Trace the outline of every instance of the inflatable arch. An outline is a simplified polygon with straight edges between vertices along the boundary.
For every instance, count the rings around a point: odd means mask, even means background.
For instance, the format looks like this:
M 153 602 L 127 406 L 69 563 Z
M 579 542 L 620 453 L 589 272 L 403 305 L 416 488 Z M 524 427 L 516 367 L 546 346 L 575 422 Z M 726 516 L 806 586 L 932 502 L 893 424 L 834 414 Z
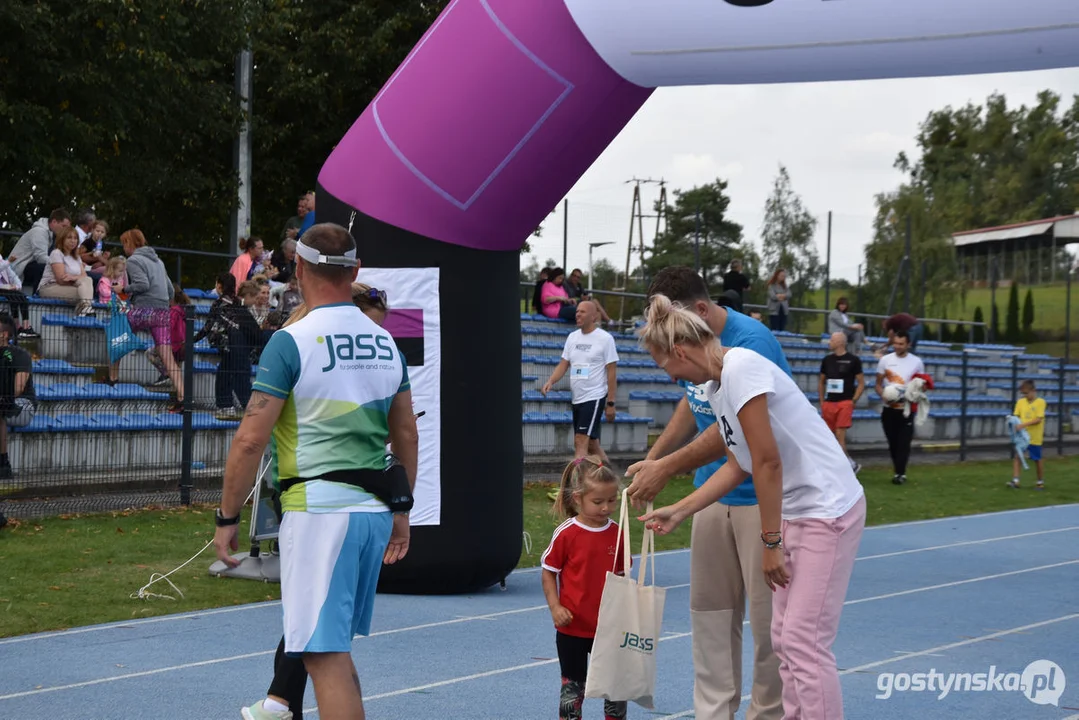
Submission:
M 452 0 L 329 156 L 318 177 L 318 217 L 352 227 L 365 268 L 360 276 L 388 290 L 393 313 L 388 323 L 409 361 L 420 420 L 421 456 L 411 550 L 404 562 L 384 569 L 380 590 L 423 594 L 471 592 L 498 583 L 517 565 L 522 541 L 522 463 L 518 253 L 520 246 L 659 85 L 796 82 L 983 73 L 1079 66 L 1079 6 L 1075 0 Z

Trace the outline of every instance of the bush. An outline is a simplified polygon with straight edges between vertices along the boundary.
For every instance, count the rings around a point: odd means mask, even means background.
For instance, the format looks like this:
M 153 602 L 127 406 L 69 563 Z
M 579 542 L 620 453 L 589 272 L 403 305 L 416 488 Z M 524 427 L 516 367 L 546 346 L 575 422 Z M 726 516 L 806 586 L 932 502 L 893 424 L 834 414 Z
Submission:
M 986 343 L 986 331 L 984 326 L 977 323 L 984 323 L 984 315 L 980 306 L 976 307 L 974 312 L 973 321 L 976 325 L 973 329 L 973 335 L 974 343 Z
M 1004 340 L 1009 343 L 1016 344 L 1021 343 L 1023 340 L 1020 328 L 1020 312 L 1018 290 L 1018 284 L 1013 282 L 1010 289 L 1006 315 Z
M 1022 330 L 1023 342 L 1030 343 L 1035 341 L 1033 326 L 1035 316 L 1032 289 L 1028 288 L 1025 298 L 1022 311 Z
M 994 302 L 992 309 L 992 313 L 990 321 L 990 326 L 992 341 L 994 343 L 1001 343 L 1003 340 L 1000 330 L 1000 314 L 998 305 Z
M 952 336 L 952 342 L 956 344 L 966 344 L 969 340 L 968 335 L 968 331 L 961 319 L 955 327 Z

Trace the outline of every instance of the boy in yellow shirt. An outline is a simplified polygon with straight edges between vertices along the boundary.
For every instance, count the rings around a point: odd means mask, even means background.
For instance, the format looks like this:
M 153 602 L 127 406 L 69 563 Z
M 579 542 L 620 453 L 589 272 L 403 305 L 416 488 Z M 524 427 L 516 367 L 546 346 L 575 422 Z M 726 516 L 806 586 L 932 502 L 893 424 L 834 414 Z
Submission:
M 1038 396 L 1034 381 L 1026 380 L 1021 383 L 1019 390 L 1022 395 L 1017 401 L 1013 413 L 1020 421 L 1015 430 L 1027 429 L 1030 439 L 1027 453 L 1030 460 L 1035 463 L 1037 478 L 1036 489 L 1044 489 L 1044 467 L 1042 457 L 1042 447 L 1044 436 L 1044 423 L 1046 411 L 1046 401 Z M 1017 489 L 1020 485 L 1020 459 L 1017 454 L 1013 459 L 1013 478 L 1008 485 Z

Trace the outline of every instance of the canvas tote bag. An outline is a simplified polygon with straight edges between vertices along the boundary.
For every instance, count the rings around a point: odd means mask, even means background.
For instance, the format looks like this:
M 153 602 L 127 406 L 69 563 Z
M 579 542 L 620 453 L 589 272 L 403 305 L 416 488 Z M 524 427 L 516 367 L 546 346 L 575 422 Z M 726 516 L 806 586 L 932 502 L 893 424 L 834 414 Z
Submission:
M 596 633 L 587 676 L 585 697 L 620 701 L 631 701 L 647 709 L 652 709 L 656 682 L 656 657 L 665 600 L 665 589 L 654 585 L 654 532 L 644 528 L 638 576 L 635 581 L 631 576 L 629 500 L 623 490 L 619 523 L 619 538 L 615 550 L 616 559 L 621 546 L 625 576 L 620 576 L 608 571 L 601 600 Z M 651 560 L 651 585 L 643 582 Z M 652 512 L 652 503 L 648 503 L 648 511 Z

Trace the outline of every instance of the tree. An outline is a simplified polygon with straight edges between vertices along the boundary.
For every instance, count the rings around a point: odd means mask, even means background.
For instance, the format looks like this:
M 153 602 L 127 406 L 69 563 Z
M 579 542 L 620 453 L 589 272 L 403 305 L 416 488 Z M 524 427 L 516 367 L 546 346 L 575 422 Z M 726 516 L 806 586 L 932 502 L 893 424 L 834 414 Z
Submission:
M 957 324 L 952 335 L 952 342 L 955 344 L 966 344 L 969 340 L 968 330 L 961 320 Z
M 993 93 L 982 107 L 970 104 L 958 109 L 948 107 L 928 114 L 916 139 L 920 157 L 913 163 L 901 152 L 895 166 L 909 175 L 908 183 L 932 202 L 933 210 L 949 231 L 994 226 L 1072 213 L 1079 200 L 1079 96 L 1074 97 L 1070 109 L 1062 109 L 1060 95 L 1043 90 L 1032 107 L 1009 108 L 1005 96 Z
M 268 239 L 280 237 L 285 221 L 293 215 L 296 195 L 314 187 L 319 170 L 329 154 L 446 5 L 446 0 L 405 0 L 398 2 L 339 0 L 321 0 L 315 3 L 298 0 L 259 0 L 266 10 L 252 35 L 256 63 L 252 131 L 255 157 L 267 164 L 255 183 L 252 201 L 256 230 Z
M 0 146 L 0 223 L 21 230 L 56 207 L 92 206 L 117 231 L 139 226 L 154 245 L 208 248 L 226 234 L 228 218 L 236 196 L 237 180 L 232 168 L 232 145 L 243 118 L 233 89 L 234 56 L 244 43 L 248 18 L 245 2 L 196 3 L 173 0 L 132 0 L 123 3 L 47 0 L 0 3 L 0 24 L 6 36 L 0 50 Z
M 1070 108 L 1062 106 L 1060 96 L 1044 90 L 1032 107 L 1010 108 L 1002 95 L 992 94 L 983 105 L 969 104 L 958 109 L 949 107 L 929 113 L 916 136 L 917 155 L 912 158 L 900 152 L 894 166 L 907 177 L 897 190 L 878 195 L 874 238 L 866 249 L 868 302 L 870 310 L 885 311 L 903 254 L 906 217 L 912 221 L 912 267 L 919 267 L 924 259 L 930 268 L 928 312 L 963 298 L 964 288 L 958 276 L 950 235 L 960 230 L 1001 225 L 1072 213 L 1079 204 L 1079 95 L 1073 97 Z
M 1032 289 L 1028 288 L 1023 305 L 1022 316 L 1022 331 L 1023 341 L 1028 343 L 1034 342 L 1035 338 L 1033 327 L 1035 316 Z
M 614 288 L 617 284 L 618 278 L 621 273 L 607 258 L 602 258 L 593 262 L 593 275 L 592 282 L 594 290 L 608 290 Z M 588 281 L 587 276 L 584 281 L 586 288 Z
M 663 207 L 657 202 L 655 208 L 657 212 L 666 214 L 667 229 L 657 237 L 652 252 L 644 263 L 648 276 L 655 276 L 662 268 L 674 265 L 697 267 L 697 258 L 699 253 L 701 273 L 710 290 L 717 293 L 720 288 L 719 280 L 742 239 L 742 226 L 727 219 L 726 215 L 730 200 L 725 193 L 727 183 L 717 178 L 714 182 L 687 190 L 673 190 L 674 204 Z
M 938 337 L 941 342 L 950 342 L 953 335 L 948 323 L 946 320 L 948 319 L 947 308 L 942 313 L 941 318 L 946 322 L 941 322 L 938 329 Z
M 993 303 L 990 323 L 991 335 L 993 343 L 1000 343 L 1004 341 L 1000 332 L 1000 318 L 999 307 L 997 303 Z
M 977 306 L 974 311 L 973 322 L 975 324 L 973 328 L 973 341 L 978 344 L 986 342 L 986 331 L 984 325 L 984 317 L 981 306 Z
M 931 205 L 926 198 L 910 187 L 904 186 L 895 192 L 879 194 L 876 198 L 877 212 L 874 222 L 874 237 L 865 249 L 866 268 L 865 285 L 866 311 L 885 314 L 906 309 L 905 279 L 899 275 L 905 253 L 907 217 L 911 219 L 911 257 L 907 267 L 908 273 L 925 261 L 928 270 L 926 279 L 930 297 L 924 302 L 928 313 L 935 314 L 941 308 L 961 302 L 963 293 L 956 266 L 954 249 L 941 221 L 932 214 Z M 916 305 L 916 298 L 910 298 L 912 310 Z M 894 299 L 890 307 L 888 301 Z
M 763 225 L 761 229 L 762 253 L 766 274 L 770 276 L 778 268 L 786 268 L 791 290 L 791 306 L 805 306 L 805 298 L 823 276 L 824 269 L 820 262 L 814 238 L 818 220 L 807 211 L 801 199 L 793 190 L 788 170 L 781 165 L 770 196 L 766 201 Z
M 1010 343 L 1017 344 L 1022 342 L 1022 336 L 1020 328 L 1020 311 L 1018 293 L 1018 283 L 1013 282 L 1010 289 L 1006 314 L 1005 331 L 1005 340 Z

